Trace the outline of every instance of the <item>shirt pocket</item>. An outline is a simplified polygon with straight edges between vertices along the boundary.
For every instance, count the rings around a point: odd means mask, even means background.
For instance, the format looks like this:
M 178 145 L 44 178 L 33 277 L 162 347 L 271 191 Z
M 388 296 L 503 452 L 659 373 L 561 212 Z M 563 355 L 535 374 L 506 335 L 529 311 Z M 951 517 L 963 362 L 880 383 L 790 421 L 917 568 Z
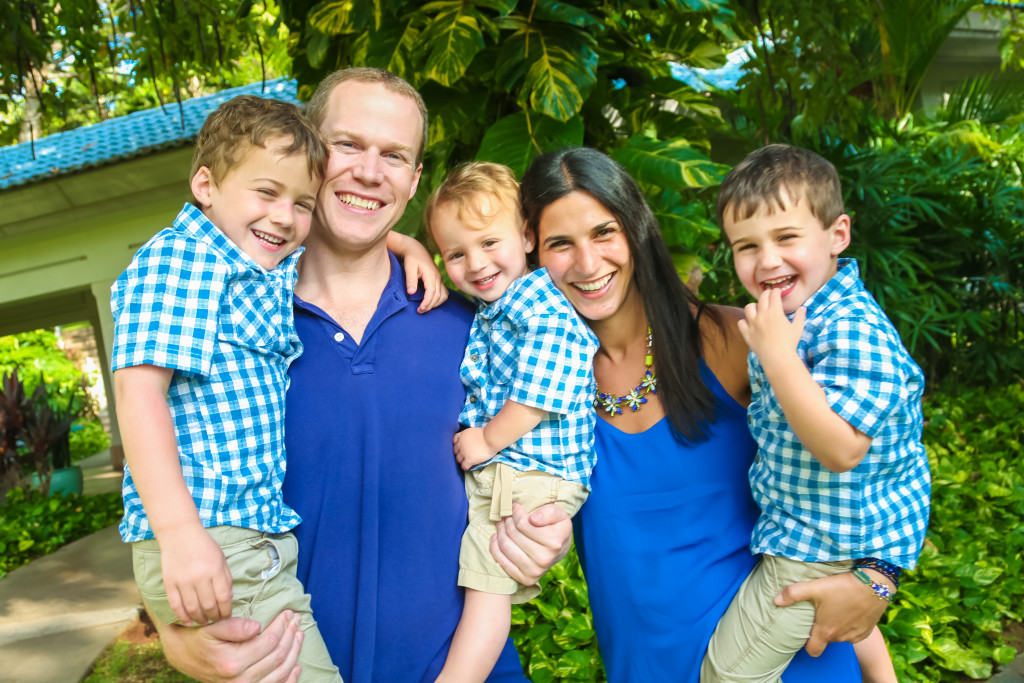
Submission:
M 219 340 L 238 347 L 266 353 L 287 353 L 290 347 L 289 337 L 286 333 L 286 324 L 282 288 L 273 282 L 245 278 L 231 281 L 222 302 L 220 313 Z

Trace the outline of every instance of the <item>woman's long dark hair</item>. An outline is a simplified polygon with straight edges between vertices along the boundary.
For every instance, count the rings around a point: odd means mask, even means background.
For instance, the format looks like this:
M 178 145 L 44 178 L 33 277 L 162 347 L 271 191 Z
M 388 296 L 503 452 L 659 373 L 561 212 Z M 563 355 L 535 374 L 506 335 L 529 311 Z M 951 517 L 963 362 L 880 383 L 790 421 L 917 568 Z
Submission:
M 536 157 L 521 181 L 521 197 L 524 219 L 540 243 L 539 224 L 544 208 L 577 190 L 590 194 L 612 214 L 624 231 L 634 264 L 634 279 L 653 333 L 653 347 L 659 395 L 677 441 L 699 441 L 705 439 L 707 425 L 714 421 L 715 399 L 700 375 L 699 363 L 702 353 L 701 336 L 691 306 L 702 307 L 698 299 L 681 281 L 655 218 L 638 186 L 623 168 L 605 154 L 591 148 L 569 148 Z M 721 325 L 717 315 L 709 308 L 702 312 Z

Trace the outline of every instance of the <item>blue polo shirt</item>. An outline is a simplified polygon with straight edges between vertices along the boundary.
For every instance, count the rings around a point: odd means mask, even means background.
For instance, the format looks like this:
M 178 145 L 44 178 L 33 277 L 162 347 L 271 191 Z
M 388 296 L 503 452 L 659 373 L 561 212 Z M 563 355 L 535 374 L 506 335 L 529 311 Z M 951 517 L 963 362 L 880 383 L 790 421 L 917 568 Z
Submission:
M 304 520 L 295 530 L 299 543 L 298 577 L 312 596 L 312 610 L 333 659 L 346 683 L 432 683 L 442 668 L 462 611 L 463 593 L 457 585 L 459 546 L 467 521 L 467 505 L 462 475 L 454 458 L 452 444 L 465 394 L 458 374 L 473 315 L 473 305 L 456 295 L 440 308 L 423 315 L 415 313 L 423 294 L 407 295 L 400 266 L 392 256 L 391 277 L 358 346 L 334 320 L 317 307 L 295 297 L 294 322 L 305 351 L 289 370 L 291 382 L 287 395 L 285 432 L 288 460 L 283 497 Z M 489 681 L 507 683 L 526 681 L 510 638 Z

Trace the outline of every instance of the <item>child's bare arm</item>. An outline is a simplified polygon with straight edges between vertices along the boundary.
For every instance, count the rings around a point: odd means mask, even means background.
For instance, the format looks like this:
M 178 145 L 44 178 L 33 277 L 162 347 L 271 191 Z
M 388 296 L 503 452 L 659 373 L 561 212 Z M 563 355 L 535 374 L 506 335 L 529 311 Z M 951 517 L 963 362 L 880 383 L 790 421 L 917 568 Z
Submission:
M 391 230 L 386 237 L 386 247 L 403 262 L 406 280 L 407 291 L 411 294 L 416 291 L 418 281 L 422 279 L 424 288 L 424 299 L 418 309 L 419 314 L 440 306 L 447 299 L 448 291 L 444 284 L 439 271 L 426 248 L 414 238 Z
M 739 329 L 747 343 L 759 358 L 790 427 L 804 446 L 829 470 L 839 473 L 851 470 L 861 462 L 871 445 L 871 437 L 859 431 L 834 412 L 829 404 L 824 390 L 813 378 L 796 351 L 805 322 L 805 309 L 798 309 L 792 322 L 788 321 L 782 309 L 781 297 L 777 289 L 763 292 L 757 303 L 746 305 L 746 320 L 739 321 Z
M 463 469 L 468 469 L 489 459 L 499 452 L 517 441 L 536 427 L 544 416 L 546 411 L 509 400 L 484 428 L 470 428 L 457 433 L 453 440 L 456 458 Z
M 860 666 L 863 683 L 899 683 L 884 639 L 877 625 L 866 639 L 853 644 L 853 646 Z
M 204 529 L 181 470 L 173 421 L 166 400 L 166 394 L 173 374 L 172 370 L 151 365 L 140 365 L 117 370 L 114 374 L 117 413 L 125 451 L 132 477 L 161 550 L 162 574 L 170 605 L 183 624 L 207 623 L 231 616 L 231 577 L 221 549 Z

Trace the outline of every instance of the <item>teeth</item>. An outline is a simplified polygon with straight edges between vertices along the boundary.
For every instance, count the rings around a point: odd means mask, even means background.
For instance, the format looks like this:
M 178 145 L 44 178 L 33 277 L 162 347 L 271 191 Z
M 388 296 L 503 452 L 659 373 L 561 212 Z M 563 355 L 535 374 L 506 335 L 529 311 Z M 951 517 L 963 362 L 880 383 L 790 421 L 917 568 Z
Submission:
M 480 279 L 474 282 L 479 286 L 481 286 L 489 284 L 498 277 L 497 273 L 490 276 Z
M 778 287 L 782 287 L 788 284 L 794 280 L 795 276 L 789 275 L 791 276 L 786 276 L 763 281 L 763 287 L 767 289 L 772 289 Z
M 284 243 L 285 240 L 257 230 L 253 230 L 254 234 L 260 239 L 267 242 L 278 246 Z
M 352 206 L 369 210 L 377 210 L 382 204 L 380 201 L 362 198 L 351 194 L 342 194 L 338 196 L 342 202 Z
M 576 287 L 584 291 L 589 292 L 598 291 L 610 281 L 612 274 L 609 274 L 592 283 L 583 283 L 581 282 L 573 283 Z

